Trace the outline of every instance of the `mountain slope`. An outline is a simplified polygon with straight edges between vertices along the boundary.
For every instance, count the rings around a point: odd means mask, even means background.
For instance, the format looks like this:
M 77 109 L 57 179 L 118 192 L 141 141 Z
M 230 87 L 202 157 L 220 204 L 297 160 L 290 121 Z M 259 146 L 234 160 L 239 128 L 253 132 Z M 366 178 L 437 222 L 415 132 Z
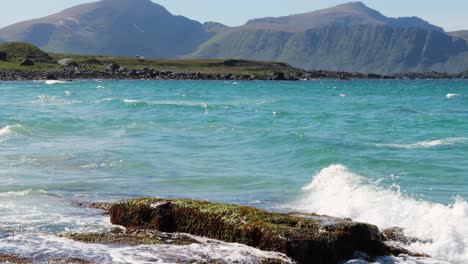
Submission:
M 385 26 L 399 27 L 406 28 L 415 27 L 439 31 L 443 31 L 442 28 L 432 25 L 425 21 L 416 17 L 390 18 L 386 17 L 377 11 L 370 8 L 360 2 L 352 2 L 321 10 L 312 12 L 281 17 L 276 18 L 272 17 L 262 18 L 249 20 L 245 26 L 252 28 L 274 28 L 282 30 L 298 32 L 314 28 L 318 28 L 326 26 L 345 26 L 362 25 Z
M 309 69 L 315 69 L 383 73 L 392 73 L 414 71 L 436 71 L 458 72 L 468 70 L 468 45 L 463 39 L 447 35 L 442 29 L 418 18 L 388 18 L 360 3 L 350 3 L 315 12 L 276 18 L 266 18 L 251 20 L 246 25 L 222 31 L 205 43 L 195 52 L 188 56 L 196 58 L 225 58 L 270 60 L 286 62 L 294 66 Z
M 103 0 L 103 1 L 85 4 L 73 7 L 51 16 L 19 23 L 0 30 L 0 39 L 7 41 L 19 41 L 32 43 L 47 51 L 65 53 L 126 55 L 132 56 L 137 55 L 166 58 L 179 56 L 190 52 L 215 33 L 206 32 L 201 23 L 179 16 L 174 16 L 161 6 L 147 0 Z
M 456 37 L 462 38 L 466 40 L 467 42 L 468 40 L 468 30 L 464 30 L 460 31 L 448 32 L 449 35 Z

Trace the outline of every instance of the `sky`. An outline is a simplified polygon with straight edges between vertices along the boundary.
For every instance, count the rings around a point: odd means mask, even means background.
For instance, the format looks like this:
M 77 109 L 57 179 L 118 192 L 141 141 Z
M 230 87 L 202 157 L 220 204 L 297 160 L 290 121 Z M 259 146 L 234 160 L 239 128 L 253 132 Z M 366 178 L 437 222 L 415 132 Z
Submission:
M 173 14 L 182 15 L 201 22 L 214 21 L 223 23 L 230 26 L 235 26 L 243 24 L 249 19 L 270 16 L 280 16 L 313 11 L 333 6 L 351 1 L 352 0 L 152 0 L 167 8 Z M 408 16 L 417 16 L 426 20 L 433 24 L 443 27 L 447 31 L 468 30 L 468 0 L 362 0 L 365 4 L 387 16 L 395 17 Z M 82 3 L 91 2 L 90 0 L 2 0 L 2 14 L 0 18 L 0 28 L 24 20 L 45 16 L 56 13 L 66 8 Z

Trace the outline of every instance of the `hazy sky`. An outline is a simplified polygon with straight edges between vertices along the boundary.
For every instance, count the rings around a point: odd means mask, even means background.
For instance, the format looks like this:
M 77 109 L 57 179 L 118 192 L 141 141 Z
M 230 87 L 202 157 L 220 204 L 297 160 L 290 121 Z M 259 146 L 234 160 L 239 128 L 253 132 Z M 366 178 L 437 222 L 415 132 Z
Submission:
M 154 0 L 152 1 L 161 4 L 173 13 L 183 15 L 201 22 L 212 21 L 221 22 L 232 26 L 244 24 L 248 19 L 269 16 L 277 16 L 308 12 L 348 2 L 350 0 Z M 379 11 L 385 15 L 394 17 L 407 16 L 418 16 L 449 31 L 455 30 L 468 29 L 468 0 L 363 0 L 366 5 Z M 58 12 L 66 8 L 80 3 L 93 2 L 88 0 L 2 0 L 2 14 L 0 18 L 0 27 L 24 20 L 43 16 Z

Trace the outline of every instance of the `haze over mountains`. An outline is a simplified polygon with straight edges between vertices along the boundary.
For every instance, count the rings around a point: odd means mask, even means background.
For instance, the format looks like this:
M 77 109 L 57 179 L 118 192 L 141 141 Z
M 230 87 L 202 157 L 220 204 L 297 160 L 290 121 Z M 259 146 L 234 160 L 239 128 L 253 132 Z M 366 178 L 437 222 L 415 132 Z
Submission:
M 102 1 L 76 6 L 54 15 L 19 23 L 0 29 L 0 41 L 22 41 L 34 44 L 47 51 L 60 53 L 101 54 L 166 58 L 236 58 L 287 62 L 294 66 L 309 69 L 316 69 L 361 72 L 388 73 L 415 71 L 431 71 L 458 72 L 468 70 L 468 36 L 467 31 L 447 33 L 441 28 L 415 17 L 401 18 L 389 18 L 359 2 L 350 3 L 319 11 L 282 17 L 252 19 L 242 26 L 230 27 L 214 22 L 202 24 L 182 16 L 174 16 L 163 7 L 148 0 L 104 0 Z

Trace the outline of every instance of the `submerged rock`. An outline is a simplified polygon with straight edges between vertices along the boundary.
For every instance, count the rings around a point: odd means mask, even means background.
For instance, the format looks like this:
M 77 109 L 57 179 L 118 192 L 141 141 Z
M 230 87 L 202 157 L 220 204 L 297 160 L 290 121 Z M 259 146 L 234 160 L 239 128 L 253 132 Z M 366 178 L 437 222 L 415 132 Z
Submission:
M 355 252 L 362 252 L 371 257 L 404 253 L 397 248 L 393 248 L 386 245 L 383 237 L 377 227 L 369 224 L 353 222 L 348 219 L 341 219 L 310 214 L 285 214 L 269 212 L 254 208 L 236 205 L 220 204 L 210 202 L 179 199 L 140 198 L 117 203 L 112 206 L 109 211 L 112 223 L 129 228 L 153 229 L 165 232 L 175 232 L 184 233 L 216 239 L 228 242 L 240 243 L 266 251 L 274 251 L 283 253 L 300 263 L 328 264 L 334 263 L 351 258 Z

